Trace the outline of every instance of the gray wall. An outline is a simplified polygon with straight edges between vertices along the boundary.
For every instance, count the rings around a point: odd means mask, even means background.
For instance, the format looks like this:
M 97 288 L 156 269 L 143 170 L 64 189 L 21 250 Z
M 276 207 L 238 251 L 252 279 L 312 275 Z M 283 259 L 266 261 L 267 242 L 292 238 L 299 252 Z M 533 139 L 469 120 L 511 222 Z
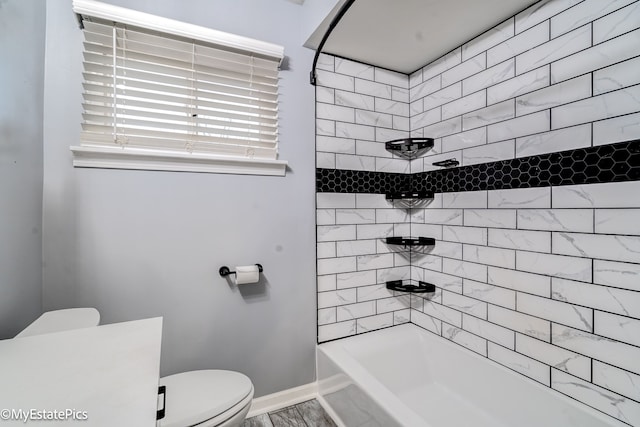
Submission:
M 112 0 L 113 4 L 284 45 L 289 67 L 281 72 L 280 125 L 280 158 L 291 162 L 287 177 L 275 177 L 73 168 L 69 145 L 78 144 L 81 114 L 81 33 L 72 14 L 70 0 L 61 0 L 48 4 L 45 83 L 44 160 L 44 274 L 43 299 L 45 309 L 79 306 L 95 306 L 101 311 L 103 324 L 163 315 L 164 323 L 161 372 L 165 375 L 192 369 L 227 369 L 240 371 L 252 377 L 258 396 L 311 382 L 315 379 L 314 134 L 314 95 L 307 80 L 313 52 L 302 47 L 300 20 L 303 7 L 285 1 L 243 0 L 158 1 Z M 241 289 L 231 286 L 217 274 L 219 266 L 257 263 L 262 263 L 266 271 L 262 283 Z
M 41 0 L 26 1 L 16 0 L 0 0 L 0 7 L 0 117 L 0 339 L 12 337 L 41 313 L 42 305 L 41 243 L 42 187 L 42 114 L 45 22 L 45 2 Z

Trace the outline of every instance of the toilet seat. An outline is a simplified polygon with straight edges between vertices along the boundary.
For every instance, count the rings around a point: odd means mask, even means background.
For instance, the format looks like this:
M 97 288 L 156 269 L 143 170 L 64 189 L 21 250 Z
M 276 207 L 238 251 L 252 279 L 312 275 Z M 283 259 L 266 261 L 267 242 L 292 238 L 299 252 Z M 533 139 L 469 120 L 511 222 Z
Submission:
M 166 396 L 165 417 L 158 423 L 163 427 L 184 427 L 201 425 L 206 426 L 217 426 L 233 417 L 244 409 L 248 411 L 253 395 L 253 386 L 249 378 L 241 373 L 222 370 L 202 370 L 181 373 L 165 377 L 160 379 L 160 385 L 166 385 Z

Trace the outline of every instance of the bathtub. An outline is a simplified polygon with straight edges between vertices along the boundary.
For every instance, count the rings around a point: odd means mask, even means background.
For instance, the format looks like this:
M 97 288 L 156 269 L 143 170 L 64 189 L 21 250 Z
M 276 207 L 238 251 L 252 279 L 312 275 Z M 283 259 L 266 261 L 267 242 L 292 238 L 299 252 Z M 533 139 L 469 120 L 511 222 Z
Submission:
M 398 326 L 319 345 L 317 352 L 319 401 L 340 426 L 347 427 L 418 427 L 422 426 L 437 427 L 565 427 L 628 426 L 538 383 L 412 324 Z

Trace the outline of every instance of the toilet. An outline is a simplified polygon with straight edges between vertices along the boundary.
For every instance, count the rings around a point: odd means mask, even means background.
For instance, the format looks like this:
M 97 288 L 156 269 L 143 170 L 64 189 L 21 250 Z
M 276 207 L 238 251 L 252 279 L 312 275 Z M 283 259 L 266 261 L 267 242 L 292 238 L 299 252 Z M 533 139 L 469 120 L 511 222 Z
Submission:
M 237 427 L 242 424 L 250 408 L 254 393 L 253 384 L 247 376 L 237 372 L 222 370 L 199 370 L 180 373 L 161 378 L 159 384 L 165 387 L 165 416 L 157 422 L 158 427 Z M 21 338 L 48 333 L 98 326 L 100 319 L 99 312 L 94 308 L 75 308 L 47 312 L 43 314 L 14 338 Z

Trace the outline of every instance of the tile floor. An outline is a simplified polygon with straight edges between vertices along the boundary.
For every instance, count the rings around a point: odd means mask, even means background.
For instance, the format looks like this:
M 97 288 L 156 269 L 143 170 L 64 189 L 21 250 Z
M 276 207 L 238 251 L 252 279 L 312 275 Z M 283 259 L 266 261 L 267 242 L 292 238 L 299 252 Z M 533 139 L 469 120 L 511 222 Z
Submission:
M 308 401 L 272 412 L 255 416 L 244 421 L 242 427 L 336 427 L 336 425 L 316 399 Z

